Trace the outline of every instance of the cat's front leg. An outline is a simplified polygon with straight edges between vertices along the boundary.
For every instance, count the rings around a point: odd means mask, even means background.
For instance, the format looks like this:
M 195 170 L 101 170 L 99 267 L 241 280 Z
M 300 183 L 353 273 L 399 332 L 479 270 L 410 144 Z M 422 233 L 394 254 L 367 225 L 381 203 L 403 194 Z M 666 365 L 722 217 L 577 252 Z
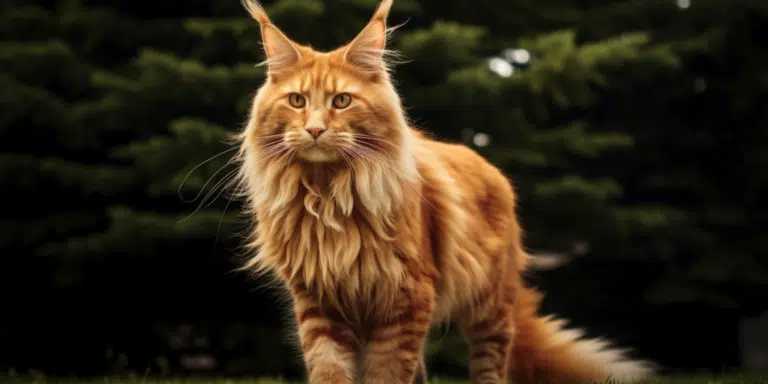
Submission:
M 427 292 L 412 292 L 400 301 L 403 306 L 388 320 L 377 324 L 371 331 L 367 340 L 364 364 L 364 384 L 410 384 L 414 382 L 422 369 L 421 362 L 423 350 L 431 322 L 431 317 L 434 306 L 434 295 L 430 287 L 426 287 Z M 424 376 L 419 379 L 425 380 Z
M 307 370 L 309 384 L 353 384 L 356 373 L 356 363 L 359 350 L 359 342 L 356 334 L 350 327 L 331 313 L 321 310 L 319 306 L 307 296 L 299 294 L 294 296 L 296 317 L 303 355 Z

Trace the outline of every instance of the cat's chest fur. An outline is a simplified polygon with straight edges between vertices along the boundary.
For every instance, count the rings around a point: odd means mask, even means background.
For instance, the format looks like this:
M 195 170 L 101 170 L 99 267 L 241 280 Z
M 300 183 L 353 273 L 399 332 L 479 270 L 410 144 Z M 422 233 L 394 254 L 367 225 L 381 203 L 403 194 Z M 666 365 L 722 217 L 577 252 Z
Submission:
M 287 190 L 276 191 L 273 200 L 266 200 L 259 210 L 258 237 L 261 264 L 267 264 L 280 275 L 290 287 L 304 290 L 319 302 L 345 311 L 387 306 L 385 302 L 396 296 L 395 291 L 401 286 L 405 267 L 399 255 L 400 251 L 394 234 L 394 220 L 391 212 L 383 210 L 376 212 L 376 207 L 367 206 L 359 194 L 354 179 L 344 174 L 328 179 L 313 179 L 301 174 L 297 184 L 281 183 Z

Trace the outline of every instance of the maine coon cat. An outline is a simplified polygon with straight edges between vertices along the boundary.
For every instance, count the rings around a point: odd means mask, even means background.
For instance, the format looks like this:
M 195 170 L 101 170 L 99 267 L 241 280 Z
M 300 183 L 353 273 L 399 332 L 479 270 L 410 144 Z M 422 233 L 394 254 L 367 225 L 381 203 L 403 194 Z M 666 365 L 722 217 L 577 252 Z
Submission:
M 240 171 L 255 225 L 252 245 L 255 255 L 245 267 L 257 273 L 271 273 L 282 281 L 290 292 L 309 382 L 315 384 L 373 383 L 392 384 L 427 381 L 422 355 L 429 327 L 449 320 L 458 325 L 470 344 L 470 378 L 473 383 L 600 381 L 645 378 L 653 372 L 645 362 L 631 360 L 602 341 L 581 339 L 581 332 L 563 329 L 563 321 L 537 315 L 540 293 L 523 283 L 521 276 L 530 263 L 522 244 L 522 230 L 516 216 L 516 196 L 506 176 L 468 147 L 433 140 L 409 126 L 386 63 L 387 17 L 393 0 L 383 0 L 368 24 L 350 43 L 330 52 L 320 52 L 292 41 L 273 24 L 257 0 L 242 0 L 250 15 L 260 24 L 268 74 L 254 98 L 248 124 L 240 135 Z

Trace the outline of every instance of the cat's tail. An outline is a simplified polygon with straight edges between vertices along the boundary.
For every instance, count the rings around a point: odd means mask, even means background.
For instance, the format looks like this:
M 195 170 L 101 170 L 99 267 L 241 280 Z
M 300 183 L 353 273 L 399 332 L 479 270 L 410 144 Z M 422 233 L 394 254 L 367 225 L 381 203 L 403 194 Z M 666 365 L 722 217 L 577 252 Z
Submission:
M 615 348 L 607 341 L 599 339 L 585 339 L 582 330 L 566 329 L 564 320 L 539 316 L 538 311 L 541 294 L 531 288 L 524 288 L 520 291 L 515 307 L 516 332 L 513 347 L 512 359 L 510 363 L 511 377 L 514 383 L 560 384 L 565 383 L 604 383 L 608 381 L 618 383 L 629 383 L 650 378 L 655 374 L 656 365 L 649 362 L 629 359 L 625 350 Z

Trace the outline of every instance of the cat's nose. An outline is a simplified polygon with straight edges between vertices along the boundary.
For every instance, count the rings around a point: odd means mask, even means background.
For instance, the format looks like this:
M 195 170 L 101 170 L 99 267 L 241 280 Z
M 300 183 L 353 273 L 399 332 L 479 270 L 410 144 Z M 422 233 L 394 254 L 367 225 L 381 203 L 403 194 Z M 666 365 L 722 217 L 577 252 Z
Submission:
M 311 128 L 306 128 L 306 130 L 316 141 L 322 133 L 326 131 L 326 129 L 324 128 L 320 128 L 315 127 Z

